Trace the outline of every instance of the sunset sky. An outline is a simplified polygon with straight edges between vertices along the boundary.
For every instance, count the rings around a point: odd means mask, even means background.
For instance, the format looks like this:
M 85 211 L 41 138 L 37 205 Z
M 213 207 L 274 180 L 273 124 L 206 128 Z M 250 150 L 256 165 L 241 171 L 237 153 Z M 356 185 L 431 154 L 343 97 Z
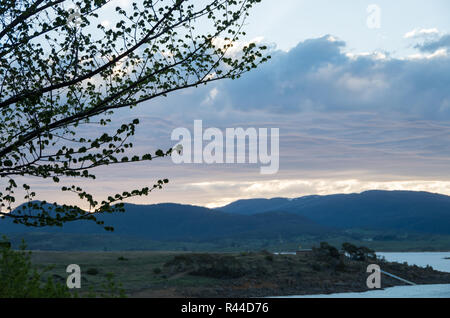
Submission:
M 204 128 L 216 127 L 222 130 L 233 127 L 280 128 L 280 169 L 276 175 L 260 175 L 259 164 L 173 164 L 170 158 L 138 164 L 97 169 L 98 180 L 79 183 L 100 197 L 148 185 L 161 178 L 171 179 L 165 189 L 133 202 L 140 203 L 174 202 L 216 207 L 238 199 L 261 197 L 297 197 L 305 195 L 359 192 L 370 189 L 397 189 L 420 190 L 450 194 L 450 21 L 448 17 L 450 4 L 449 0 L 337 1 L 263 0 L 254 10 L 246 25 L 247 39 L 270 45 L 272 59 L 268 63 L 238 80 L 217 82 L 201 88 L 187 90 L 167 97 L 149 101 L 132 110 L 122 110 L 115 115 L 115 120 L 140 118 L 141 122 L 134 140 L 136 150 L 142 153 L 172 147 L 171 132 L 178 127 L 193 129 L 194 120 L 202 120 Z M 42 199 L 72 202 L 73 198 L 56 190 L 62 187 L 31 181 Z M 366 10 L 373 3 L 380 8 L 380 28 L 370 28 L 367 23 L 370 13 Z M 104 24 L 113 16 L 103 15 Z M 123 6 L 129 5 L 127 1 L 121 0 Z

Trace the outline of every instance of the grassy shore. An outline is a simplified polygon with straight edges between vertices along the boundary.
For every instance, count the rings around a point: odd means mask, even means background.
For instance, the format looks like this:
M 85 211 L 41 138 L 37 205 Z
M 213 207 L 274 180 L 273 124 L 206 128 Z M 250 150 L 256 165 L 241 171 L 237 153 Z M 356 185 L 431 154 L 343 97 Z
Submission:
M 101 294 L 108 273 L 113 273 L 117 283 L 121 283 L 126 295 L 130 297 L 256 297 L 298 295 L 366 291 L 367 265 L 376 262 L 386 271 L 419 284 L 435 284 L 450 283 L 450 273 L 441 273 L 432 269 L 380 261 L 355 261 L 342 256 L 338 259 L 314 254 L 308 255 L 274 255 L 268 252 L 242 253 L 187 253 L 173 252 L 61 252 L 33 251 L 32 262 L 42 269 L 52 264 L 53 268 L 47 273 L 63 283 L 68 275 L 65 271 L 68 264 L 79 264 L 82 272 L 82 287 L 79 292 L 81 296 L 87 296 L 89 289 Z M 399 285 L 403 283 L 386 276 L 382 276 L 382 288 Z
M 287 239 L 221 239 L 202 241 L 154 241 L 143 238 L 122 236 L 113 233 L 105 234 L 70 234 L 38 232 L 34 233 L 8 233 L 7 235 L 14 248 L 18 248 L 24 238 L 29 249 L 34 250 L 65 251 L 162 251 L 166 250 L 183 252 L 184 251 L 207 252 L 235 252 L 264 250 L 277 251 L 295 251 L 300 245 L 304 248 L 310 248 L 317 245 L 322 241 L 326 241 L 335 246 L 341 246 L 345 241 L 359 246 L 363 245 L 377 251 L 396 252 L 450 251 L 450 236 L 417 234 L 385 233 L 381 234 L 373 231 L 358 231 L 354 230 L 347 233 L 323 235 L 319 237 L 306 235 Z

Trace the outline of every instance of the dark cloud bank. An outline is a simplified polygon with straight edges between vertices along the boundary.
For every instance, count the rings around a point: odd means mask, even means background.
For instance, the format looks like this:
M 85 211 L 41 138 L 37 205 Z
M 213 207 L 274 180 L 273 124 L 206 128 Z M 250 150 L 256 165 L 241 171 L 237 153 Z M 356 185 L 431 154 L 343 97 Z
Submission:
M 216 105 L 220 107 L 221 98 L 236 109 L 245 111 L 260 110 L 276 113 L 282 112 L 293 113 L 303 111 L 315 111 L 319 112 L 344 111 L 390 112 L 427 119 L 448 119 L 450 115 L 450 58 L 446 56 L 416 59 L 398 59 L 387 56 L 372 55 L 351 57 L 344 53 L 345 43 L 328 36 L 322 38 L 306 40 L 287 53 L 278 51 L 273 54 L 273 60 L 259 69 L 248 74 L 240 81 L 228 82 L 221 86 Z M 438 41 L 428 44 L 423 50 L 430 51 L 450 44 L 449 37 L 444 36 Z

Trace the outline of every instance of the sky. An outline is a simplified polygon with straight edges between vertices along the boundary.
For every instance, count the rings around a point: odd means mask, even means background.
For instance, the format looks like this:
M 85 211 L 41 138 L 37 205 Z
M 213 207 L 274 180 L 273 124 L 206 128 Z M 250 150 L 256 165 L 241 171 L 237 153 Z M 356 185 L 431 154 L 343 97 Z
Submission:
M 261 175 L 259 164 L 174 164 L 169 158 L 148 163 L 98 168 L 96 181 L 80 182 L 86 189 L 102 197 L 110 194 L 153 184 L 156 179 L 167 178 L 171 181 L 164 189 L 132 202 L 142 204 L 170 202 L 216 207 L 244 198 L 296 197 L 314 194 L 352 193 L 373 189 L 429 191 L 450 195 L 450 21 L 448 17 L 450 2 L 446 0 L 419 1 L 415 0 L 380 1 L 350 0 L 333 1 L 263 0 L 251 13 L 246 25 L 247 39 L 270 45 L 272 60 L 236 81 L 227 80 L 196 89 L 192 89 L 147 102 L 132 110 L 122 110 L 115 115 L 117 120 L 140 118 L 141 122 L 134 140 L 135 150 L 145 152 L 172 147 L 171 133 L 177 126 L 193 130 L 194 120 L 202 120 L 204 128 L 214 127 L 223 131 L 227 128 L 279 128 L 279 171 L 272 175 Z M 57 186 L 33 181 L 43 199 L 54 199 Z M 69 195 L 57 194 L 59 203 L 74 200 Z M 102 16 L 107 25 L 110 16 Z M 128 6 L 129 2 L 121 0 L 121 5 Z

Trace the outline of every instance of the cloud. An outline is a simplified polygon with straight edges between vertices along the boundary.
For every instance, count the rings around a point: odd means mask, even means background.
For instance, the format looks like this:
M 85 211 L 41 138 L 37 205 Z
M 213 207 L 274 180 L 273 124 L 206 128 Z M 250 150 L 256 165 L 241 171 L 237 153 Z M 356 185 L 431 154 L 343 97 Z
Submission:
M 265 39 L 262 37 L 257 37 L 248 41 L 234 41 L 230 39 L 226 39 L 221 37 L 216 37 L 212 40 L 212 44 L 216 47 L 215 48 L 220 50 L 224 53 L 226 57 L 230 57 L 235 58 L 239 57 L 243 52 L 244 47 L 245 47 L 252 43 L 256 45 L 261 45 Z
M 432 53 L 420 53 L 409 55 L 408 58 L 409 59 L 413 60 L 418 59 L 418 60 L 423 59 L 433 59 L 439 57 L 447 57 L 448 53 L 447 54 L 447 49 L 439 49 Z
M 189 184 L 197 191 L 206 191 L 209 193 L 221 193 L 225 196 L 214 198 L 208 202 L 202 203 L 206 206 L 212 208 L 223 206 L 239 199 L 284 197 L 293 198 L 310 195 L 328 195 L 338 193 L 358 193 L 369 190 L 398 190 L 421 191 L 450 195 L 450 181 L 419 180 L 370 181 L 358 179 L 347 179 L 335 180 L 316 178 L 317 179 L 305 178 L 303 179 L 278 179 L 266 181 L 260 181 L 256 180 L 232 182 L 216 181 Z
M 410 38 L 414 38 L 430 36 L 437 35 L 439 34 L 439 30 L 437 28 L 421 29 L 417 29 L 417 28 L 409 32 L 407 32 L 404 36 L 404 38 L 408 39 Z
M 208 95 L 206 97 L 202 103 L 203 104 L 209 104 L 213 102 L 219 93 L 218 89 L 215 87 L 210 90 Z
M 428 41 L 422 44 L 416 45 L 416 48 L 423 52 L 434 52 L 440 49 L 446 49 L 450 48 L 450 34 L 447 34 L 442 36 L 436 40 L 430 41 Z
M 185 91 L 162 99 L 154 100 L 141 108 L 147 108 L 152 115 L 167 116 L 168 104 L 173 114 L 182 113 L 186 117 L 185 109 L 189 109 L 188 118 L 196 117 L 220 122 L 223 118 L 239 120 L 240 116 L 231 111 L 254 113 L 281 114 L 300 114 L 306 112 L 340 112 L 363 111 L 384 114 L 395 114 L 425 119 L 450 120 L 450 109 L 446 106 L 450 98 L 450 57 L 447 51 L 422 52 L 402 58 L 394 58 L 387 52 L 349 53 L 345 42 L 328 35 L 323 37 L 305 40 L 289 51 L 273 50 L 271 60 L 257 69 L 243 75 L 240 79 L 235 81 L 227 80 L 214 83 L 205 87 Z
M 103 20 L 102 22 L 101 20 L 101 25 L 105 27 L 106 28 L 108 28 L 110 25 L 111 24 L 109 20 Z
M 450 112 L 441 105 L 450 98 L 450 59 L 445 51 L 438 51 L 431 54 L 417 55 L 402 59 L 390 57 L 388 53 L 352 54 L 345 53 L 346 43 L 338 40 L 330 41 L 330 35 L 320 38 L 307 40 L 298 44 L 295 48 L 286 53 L 279 51 L 273 52 L 271 62 L 248 74 L 238 81 L 221 83 L 221 98 L 217 98 L 215 105 L 219 108 L 227 106 L 244 111 L 264 111 L 272 113 L 298 113 L 306 111 L 365 111 L 401 113 L 426 118 L 450 118 Z

